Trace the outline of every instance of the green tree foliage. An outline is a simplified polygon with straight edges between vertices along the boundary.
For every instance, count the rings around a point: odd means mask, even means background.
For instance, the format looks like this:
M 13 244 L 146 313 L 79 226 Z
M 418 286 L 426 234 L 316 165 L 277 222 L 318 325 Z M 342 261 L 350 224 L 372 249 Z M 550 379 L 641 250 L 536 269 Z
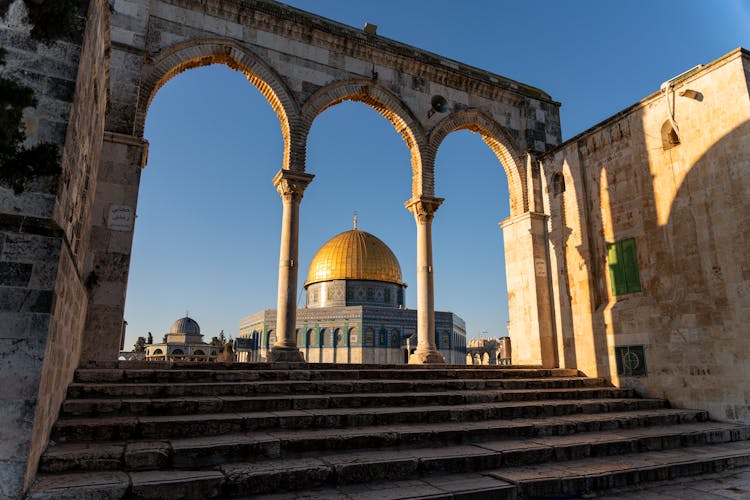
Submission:
M 57 40 L 68 38 L 82 31 L 82 25 L 79 14 L 85 7 L 88 2 L 84 0 L 24 0 L 27 7 L 29 20 L 32 26 L 31 34 L 33 38 L 46 44 L 50 44 Z
M 146 338 L 142 336 L 139 336 L 134 346 L 133 352 L 140 353 L 145 352 L 146 340 Z
M 28 107 L 36 107 L 37 101 L 31 89 L 7 78 L 0 78 L 0 166 L 0 181 L 11 187 L 16 193 L 22 192 L 31 178 L 58 174 L 60 170 L 60 160 L 58 148 L 54 145 L 49 143 L 38 144 L 29 148 L 23 146 L 26 136 L 22 126 L 23 110 Z M 0 66 L 4 65 L 5 50 L 0 47 Z
M 56 145 L 49 143 L 43 143 L 30 147 L 23 146 L 26 136 L 23 125 L 23 109 L 36 106 L 37 101 L 32 89 L 7 78 L 0 78 L 0 168 L 0 182 L 10 187 L 17 193 L 24 191 L 32 178 L 59 175 L 60 169 L 60 154 Z M 27 8 L 29 21 L 32 26 L 31 37 L 43 43 L 50 44 L 59 39 L 68 38 L 80 32 L 82 27 L 82 18 L 79 14 L 85 11 L 87 0 L 24 0 Z M 5 15 L 10 4 L 10 0 L 0 0 L 0 15 Z M 0 47 L 0 66 L 4 66 L 5 50 Z
M 227 340 L 223 330 L 221 330 L 219 336 L 217 337 L 212 337 L 212 339 L 210 343 L 211 346 L 218 347 L 223 347 L 227 342 Z

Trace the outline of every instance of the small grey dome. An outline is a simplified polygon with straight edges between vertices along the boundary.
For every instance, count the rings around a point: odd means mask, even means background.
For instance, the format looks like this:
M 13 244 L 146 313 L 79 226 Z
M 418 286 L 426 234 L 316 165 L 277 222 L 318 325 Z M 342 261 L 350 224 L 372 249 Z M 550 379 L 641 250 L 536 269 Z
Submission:
M 197 322 L 191 318 L 186 316 L 174 322 L 171 327 L 169 333 L 175 334 L 200 335 L 200 328 Z

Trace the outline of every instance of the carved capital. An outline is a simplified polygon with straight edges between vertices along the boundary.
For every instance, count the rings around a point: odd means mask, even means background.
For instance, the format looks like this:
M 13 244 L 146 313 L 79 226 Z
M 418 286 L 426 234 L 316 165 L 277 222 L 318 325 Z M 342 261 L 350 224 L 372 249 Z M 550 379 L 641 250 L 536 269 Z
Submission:
M 432 221 L 435 213 L 444 200 L 443 198 L 425 197 L 420 197 L 418 198 L 413 198 L 405 202 L 405 206 L 415 217 L 416 221 L 420 224 L 425 224 Z
M 284 203 L 290 202 L 297 203 L 301 201 L 305 189 L 314 177 L 314 175 L 282 169 L 273 177 L 273 183 L 277 190 L 281 196 Z

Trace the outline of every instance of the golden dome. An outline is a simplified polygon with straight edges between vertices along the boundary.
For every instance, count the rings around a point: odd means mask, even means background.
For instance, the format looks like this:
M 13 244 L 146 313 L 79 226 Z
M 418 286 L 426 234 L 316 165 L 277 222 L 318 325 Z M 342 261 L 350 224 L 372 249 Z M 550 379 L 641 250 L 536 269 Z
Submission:
M 340 279 L 367 280 L 388 282 L 402 285 L 402 276 L 398 260 L 388 246 L 374 235 L 357 229 L 353 229 L 339 234 L 324 244 L 316 254 L 311 262 L 305 287 L 311 284 L 319 282 Z

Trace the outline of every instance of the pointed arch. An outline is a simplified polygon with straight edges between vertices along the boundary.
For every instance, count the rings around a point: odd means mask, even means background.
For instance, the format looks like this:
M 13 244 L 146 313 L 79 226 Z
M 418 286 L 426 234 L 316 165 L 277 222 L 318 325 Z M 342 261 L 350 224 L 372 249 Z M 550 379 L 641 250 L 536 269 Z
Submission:
M 223 64 L 235 70 L 242 72 L 251 84 L 256 87 L 267 100 L 278 116 L 282 131 L 284 146 L 283 168 L 304 171 L 304 145 L 296 143 L 292 138 L 299 127 L 299 109 L 289 90 L 275 71 L 247 48 L 237 42 L 226 39 L 198 39 L 176 44 L 166 49 L 151 58 L 144 64 L 135 119 L 134 135 L 141 138 L 143 134 L 147 112 L 152 100 L 160 88 L 175 76 L 187 70 L 213 64 Z
M 353 79 L 335 82 L 324 87 L 315 92 L 302 107 L 302 129 L 304 133 L 305 142 L 310 129 L 315 118 L 328 108 L 345 101 L 355 101 L 364 103 L 374 109 L 391 123 L 407 144 L 411 154 L 412 178 L 412 196 L 419 196 L 426 195 L 431 197 L 434 193 L 434 183 L 431 178 L 425 178 L 422 166 L 422 150 L 426 143 L 426 135 L 411 111 L 396 95 L 375 81 L 362 79 Z
M 495 154 L 505 170 L 508 182 L 510 198 L 510 211 L 511 217 L 528 211 L 528 196 L 526 186 L 526 174 L 522 156 L 512 138 L 512 132 L 508 131 L 491 118 L 475 108 L 457 112 L 450 115 L 437 124 L 430 134 L 429 141 L 423 160 L 426 177 L 434 178 L 434 163 L 438 148 L 447 135 L 458 130 L 468 130 L 481 134 L 483 140 Z

